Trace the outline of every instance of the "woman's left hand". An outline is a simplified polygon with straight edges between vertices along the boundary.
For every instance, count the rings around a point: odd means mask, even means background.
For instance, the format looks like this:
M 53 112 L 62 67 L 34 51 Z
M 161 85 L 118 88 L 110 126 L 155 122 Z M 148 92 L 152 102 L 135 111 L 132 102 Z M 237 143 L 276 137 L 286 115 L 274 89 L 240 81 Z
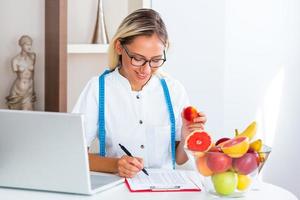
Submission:
M 186 137 L 192 132 L 198 130 L 204 130 L 204 126 L 207 120 L 206 115 L 202 112 L 198 112 L 199 116 L 192 121 L 194 122 L 187 121 L 183 116 L 183 112 L 181 113 L 182 121 L 182 126 L 181 137 L 181 141 L 185 141 Z

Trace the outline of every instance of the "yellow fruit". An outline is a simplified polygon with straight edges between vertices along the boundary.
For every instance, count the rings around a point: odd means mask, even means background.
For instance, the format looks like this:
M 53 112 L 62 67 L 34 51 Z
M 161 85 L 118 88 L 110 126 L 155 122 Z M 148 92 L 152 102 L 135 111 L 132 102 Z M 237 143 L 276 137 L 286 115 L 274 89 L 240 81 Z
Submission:
M 259 155 L 259 159 L 260 163 L 262 163 L 266 160 L 266 156 L 265 153 L 258 153 Z
M 250 142 L 251 140 L 255 135 L 257 130 L 257 124 L 255 121 L 253 122 L 241 133 L 236 137 L 244 136 L 248 137 Z
M 251 178 L 249 176 L 245 175 L 238 174 L 238 180 L 237 189 L 241 191 L 245 190 L 250 186 L 251 182 Z
M 258 139 L 256 140 L 250 144 L 250 146 L 254 151 L 259 152 L 261 150 L 262 146 L 262 140 L 260 139 Z
M 249 147 L 249 141 L 248 137 L 244 136 L 240 136 L 226 141 L 222 143 L 221 148 L 224 153 L 233 158 L 237 158 L 241 157 L 248 151 Z

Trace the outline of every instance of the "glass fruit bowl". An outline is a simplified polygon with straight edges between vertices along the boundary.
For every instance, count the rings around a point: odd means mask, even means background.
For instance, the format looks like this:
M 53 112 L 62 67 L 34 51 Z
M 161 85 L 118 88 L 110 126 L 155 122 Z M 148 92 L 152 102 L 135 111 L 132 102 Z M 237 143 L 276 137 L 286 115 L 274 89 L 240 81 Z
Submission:
M 223 197 L 241 197 L 245 195 L 250 189 L 266 161 L 272 149 L 264 144 L 259 151 L 255 151 L 251 149 L 247 149 L 246 153 L 238 154 L 228 152 L 221 148 L 217 146 L 211 147 L 208 151 L 204 152 L 198 151 L 193 151 L 189 149 L 185 149 L 189 156 L 189 157 L 193 159 L 197 170 L 201 177 L 201 181 L 205 191 L 211 194 Z

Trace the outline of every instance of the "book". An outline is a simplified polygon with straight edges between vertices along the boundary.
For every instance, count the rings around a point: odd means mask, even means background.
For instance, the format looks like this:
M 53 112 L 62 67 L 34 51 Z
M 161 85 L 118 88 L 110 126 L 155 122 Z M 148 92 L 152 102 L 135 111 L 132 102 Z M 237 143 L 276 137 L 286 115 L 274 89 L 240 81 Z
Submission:
M 128 188 L 132 192 L 170 192 L 191 191 L 201 191 L 199 184 L 195 183 L 197 182 L 191 178 L 193 176 L 198 176 L 195 171 L 192 176 L 190 175 L 191 171 L 179 170 L 156 169 L 147 169 L 149 176 L 140 171 L 135 177 L 131 178 L 125 178 L 125 182 Z

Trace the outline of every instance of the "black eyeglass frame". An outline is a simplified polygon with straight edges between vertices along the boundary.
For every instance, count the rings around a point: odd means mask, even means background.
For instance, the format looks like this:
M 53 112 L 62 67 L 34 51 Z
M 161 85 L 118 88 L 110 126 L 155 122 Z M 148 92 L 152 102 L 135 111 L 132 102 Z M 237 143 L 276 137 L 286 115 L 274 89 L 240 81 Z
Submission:
M 164 58 L 158 59 L 151 59 L 149 60 L 143 59 L 144 61 L 144 63 L 140 65 L 137 65 L 132 62 L 134 60 L 132 59 L 138 60 L 135 56 L 131 55 L 131 54 L 125 45 L 121 44 L 121 45 L 125 51 L 127 55 L 131 60 L 131 64 L 136 67 L 140 67 L 144 66 L 147 62 L 149 62 L 149 66 L 152 68 L 158 68 L 162 66 L 166 61 L 166 57 L 165 50 L 163 50 Z M 151 61 L 153 61 L 154 60 L 163 60 L 163 62 L 158 66 L 153 66 L 151 65 Z

